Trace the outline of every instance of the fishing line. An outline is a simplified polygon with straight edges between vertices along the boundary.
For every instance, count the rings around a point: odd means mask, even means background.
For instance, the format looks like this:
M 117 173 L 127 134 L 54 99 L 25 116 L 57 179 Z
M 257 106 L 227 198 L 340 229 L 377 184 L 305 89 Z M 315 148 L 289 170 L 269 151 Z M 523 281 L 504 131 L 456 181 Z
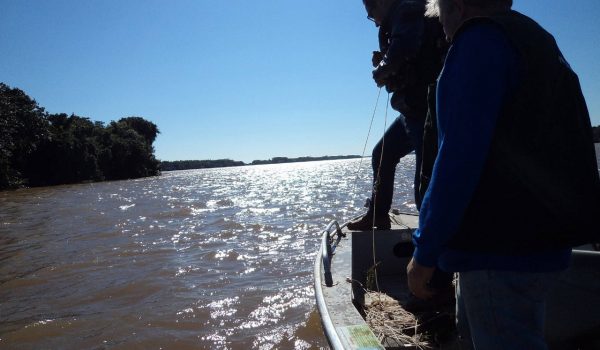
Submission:
M 377 190 L 379 185 L 380 179 L 381 168 L 383 160 L 384 155 L 385 143 L 385 136 L 387 125 L 387 119 L 390 102 L 390 93 L 388 93 L 386 107 L 384 116 L 384 120 L 383 135 L 381 141 L 381 152 L 378 167 L 377 173 L 377 177 L 374 185 L 373 204 L 372 234 L 372 247 L 373 265 L 375 286 L 376 286 L 378 292 L 380 292 L 378 281 L 377 272 L 376 250 L 375 243 L 375 222 L 377 205 Z
M 372 234 L 372 245 L 373 265 L 374 279 L 376 290 L 380 291 L 377 275 L 376 248 L 375 247 L 375 225 L 376 209 L 377 187 L 380 181 L 380 176 L 385 144 L 385 133 L 387 126 L 387 119 L 390 101 L 390 94 L 388 93 L 385 112 L 383 134 L 381 144 L 381 151 L 376 178 L 372 189 L 373 197 L 373 211 Z M 362 152 L 355 178 L 352 186 L 351 193 L 353 193 L 353 203 L 357 197 L 356 188 L 362 165 L 362 161 L 365 155 L 366 149 L 379 103 L 381 92 L 383 87 L 380 87 L 378 92 L 367 135 Z
M 351 193 L 353 194 L 352 202 L 355 202 L 357 194 L 356 192 L 356 186 L 361 169 L 363 160 L 370 135 L 372 128 L 373 123 L 376 113 L 378 106 L 381 93 L 383 87 L 380 87 L 377 96 L 376 101 L 372 115 L 366 139 L 363 148 L 355 178 L 351 189 Z

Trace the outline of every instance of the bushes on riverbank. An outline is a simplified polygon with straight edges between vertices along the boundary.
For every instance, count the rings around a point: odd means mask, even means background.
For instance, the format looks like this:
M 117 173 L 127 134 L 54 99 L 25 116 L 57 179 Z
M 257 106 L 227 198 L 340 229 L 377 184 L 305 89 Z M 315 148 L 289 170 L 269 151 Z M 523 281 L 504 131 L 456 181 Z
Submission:
M 192 160 L 170 161 L 162 161 L 160 167 L 162 171 L 184 170 L 193 169 L 218 168 L 223 167 L 242 166 L 246 164 L 241 161 L 236 161 L 228 159 L 220 159 L 218 160 Z
M 159 131 L 156 125 L 140 117 L 128 117 L 106 124 L 80 116 L 63 114 L 49 114 L 22 90 L 0 83 L 0 189 L 12 188 L 22 186 L 41 186 L 93 181 L 123 179 L 157 175 L 159 171 L 159 162 L 155 159 L 153 143 Z
M 344 156 L 333 156 L 311 157 L 310 156 L 294 158 L 281 157 L 277 157 L 267 160 L 255 160 L 248 164 L 241 161 L 236 161 L 228 159 L 210 160 L 194 160 L 172 161 L 162 161 L 160 167 L 162 171 L 164 171 L 198 169 L 213 168 L 227 167 L 251 165 L 258 165 L 275 164 L 290 163 L 314 161 L 349 159 L 359 158 L 362 156 L 354 155 L 348 155 Z

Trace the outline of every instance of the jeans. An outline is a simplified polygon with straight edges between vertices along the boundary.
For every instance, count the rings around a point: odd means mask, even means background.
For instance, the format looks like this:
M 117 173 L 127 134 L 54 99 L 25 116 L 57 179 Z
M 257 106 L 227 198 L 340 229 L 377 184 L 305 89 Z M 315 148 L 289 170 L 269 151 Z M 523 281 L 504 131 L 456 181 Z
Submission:
M 417 118 L 406 118 L 401 114 L 389 127 L 384 134 L 383 138 L 377 143 L 373 150 L 372 156 L 373 180 L 373 189 L 371 205 L 369 211 L 373 211 L 373 203 L 376 206 L 377 216 L 386 216 L 391 208 L 393 195 L 396 166 L 402 158 L 414 150 L 416 155 L 416 168 L 414 180 L 415 200 L 418 209 L 420 208 L 421 200 L 419 193 L 420 173 L 424 123 L 423 119 Z
M 544 326 L 546 299 L 549 291 L 559 279 L 561 272 L 531 273 L 527 272 L 483 270 L 479 271 L 460 272 L 456 292 L 456 319 L 460 340 L 461 349 L 492 350 L 498 349 L 525 350 L 538 350 L 547 349 L 544 337 Z

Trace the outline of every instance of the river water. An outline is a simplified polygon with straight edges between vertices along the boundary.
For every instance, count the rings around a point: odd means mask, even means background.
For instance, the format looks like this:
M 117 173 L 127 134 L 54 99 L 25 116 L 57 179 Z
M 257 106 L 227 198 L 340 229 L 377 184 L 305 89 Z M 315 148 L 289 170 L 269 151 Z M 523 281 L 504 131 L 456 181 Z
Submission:
M 342 221 L 360 214 L 371 183 L 370 159 L 302 163 L 168 172 L 159 177 L 134 180 L 19 190 L 0 193 L 0 349 L 318 349 L 327 347 L 315 307 L 312 274 L 314 258 L 319 244 L 319 233 L 332 218 Z M 394 206 L 404 211 L 415 211 L 411 186 L 415 158 L 409 155 L 398 165 Z M 600 145 L 595 146 L 600 157 Z
M 327 347 L 315 306 L 312 273 L 315 254 L 320 242 L 319 233 L 331 219 L 342 221 L 360 214 L 371 183 L 370 160 L 346 160 L 167 172 L 155 178 L 7 191 L 0 194 L 0 349 L 315 349 Z M 395 207 L 414 212 L 411 184 L 415 158 L 409 155 L 398 167 Z

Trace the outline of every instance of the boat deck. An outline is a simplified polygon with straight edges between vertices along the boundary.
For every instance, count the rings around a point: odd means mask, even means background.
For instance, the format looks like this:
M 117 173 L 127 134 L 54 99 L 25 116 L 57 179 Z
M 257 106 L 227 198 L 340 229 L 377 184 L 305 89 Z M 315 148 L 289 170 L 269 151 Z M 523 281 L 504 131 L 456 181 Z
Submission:
M 391 214 L 392 226 L 390 230 L 373 231 L 349 231 L 344 225 L 338 230 L 329 229 L 328 240 L 331 244 L 331 251 L 328 255 L 326 247 L 322 246 L 315 263 L 315 293 L 319 310 L 326 335 L 333 349 L 410 349 L 415 347 L 409 343 L 381 342 L 368 326 L 362 313 L 365 302 L 365 290 L 377 290 L 394 298 L 401 305 L 407 301 L 408 293 L 405 269 L 412 253 L 411 234 L 418 224 L 418 215 L 396 213 Z M 574 251 L 571 268 L 565 273 L 559 285 L 552 293 L 548 302 L 546 334 L 551 349 L 600 349 L 600 263 L 600 253 L 591 251 Z M 437 349 L 454 349 L 457 345 L 450 341 L 430 347 Z M 331 279 L 325 278 L 329 269 L 331 273 Z M 373 265 L 377 265 L 376 274 L 372 270 Z
M 407 300 L 409 295 L 406 280 L 405 269 L 412 253 L 411 234 L 418 224 L 418 215 L 392 214 L 392 229 L 376 231 L 375 235 L 370 231 L 350 231 L 344 226 L 341 230 L 343 235 L 334 247 L 333 257 L 331 267 L 332 285 L 329 287 L 323 284 L 315 286 L 317 295 L 321 294 L 327 310 L 320 310 L 327 312 L 328 316 L 322 319 L 327 333 L 327 328 L 334 332 L 336 340 L 330 345 L 335 349 L 406 349 L 417 348 L 408 342 L 401 343 L 388 338 L 380 342 L 381 337 L 376 336 L 369 328 L 364 318 L 365 292 L 376 290 L 393 298 L 402 306 Z M 376 276 L 372 268 L 376 264 Z M 450 345 L 443 349 L 454 349 Z

